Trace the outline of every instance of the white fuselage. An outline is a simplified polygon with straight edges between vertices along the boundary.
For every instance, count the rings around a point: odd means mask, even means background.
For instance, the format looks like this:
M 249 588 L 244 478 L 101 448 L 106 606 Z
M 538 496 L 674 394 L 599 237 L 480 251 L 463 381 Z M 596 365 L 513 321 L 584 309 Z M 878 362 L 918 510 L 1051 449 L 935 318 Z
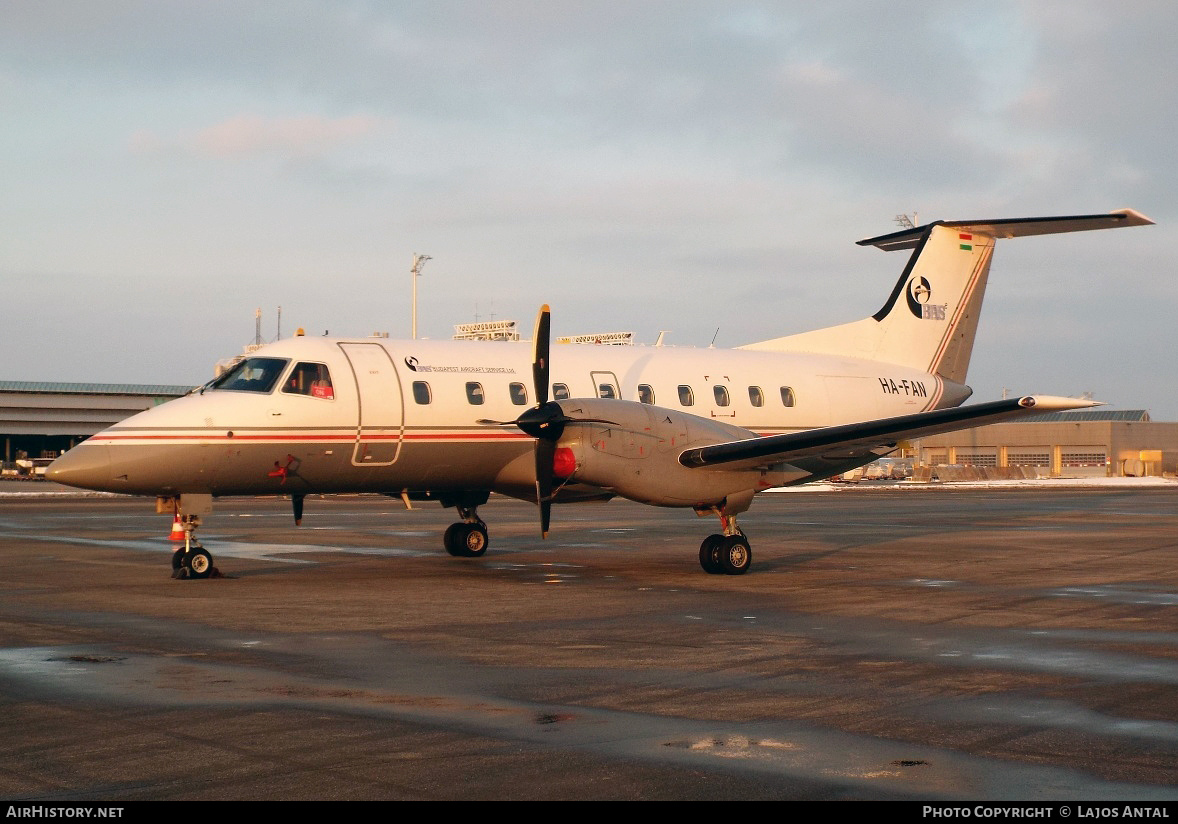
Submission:
M 273 358 L 274 382 L 267 391 L 215 388 L 191 394 L 129 418 L 78 446 L 93 458 L 66 483 L 138 494 L 171 495 L 182 493 L 242 494 L 362 491 L 386 492 L 484 489 L 525 496 L 532 483 L 532 439 L 514 427 L 489 422 L 510 422 L 535 403 L 531 343 L 426 341 L 294 337 L 258 349 L 250 358 Z M 611 398 L 648 403 L 717 423 L 710 431 L 685 432 L 675 449 L 716 441 L 723 424 L 763 436 L 908 414 L 961 404 L 970 390 L 911 368 L 838 356 L 756 351 L 632 346 L 556 345 L 552 351 L 552 398 Z M 295 386 L 312 373 L 328 389 Z

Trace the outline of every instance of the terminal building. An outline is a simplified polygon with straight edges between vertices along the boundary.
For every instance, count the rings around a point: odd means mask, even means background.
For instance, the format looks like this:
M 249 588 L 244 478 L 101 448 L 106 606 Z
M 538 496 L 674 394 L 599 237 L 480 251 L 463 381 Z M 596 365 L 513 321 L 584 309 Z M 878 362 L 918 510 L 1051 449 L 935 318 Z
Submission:
M 58 455 L 90 436 L 134 414 L 185 394 L 193 388 L 188 386 L 0 381 L 0 440 L 3 446 L 3 469 L 13 474 Z

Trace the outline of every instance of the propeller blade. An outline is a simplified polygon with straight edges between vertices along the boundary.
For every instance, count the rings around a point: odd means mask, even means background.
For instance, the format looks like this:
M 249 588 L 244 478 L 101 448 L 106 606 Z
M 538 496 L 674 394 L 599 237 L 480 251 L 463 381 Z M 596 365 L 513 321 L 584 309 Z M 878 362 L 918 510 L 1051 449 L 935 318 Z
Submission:
M 294 518 L 296 527 L 300 525 L 303 516 L 304 500 L 305 496 L 301 494 L 292 494 L 291 499 Z
M 553 493 L 555 441 L 544 438 L 537 438 L 535 442 L 534 451 L 537 499 L 540 510 L 542 537 L 546 538 L 549 530 L 551 517 L 551 498 Z
M 537 406 L 543 406 L 549 401 L 550 383 L 549 357 L 550 353 L 550 307 L 545 303 L 538 312 L 533 337 L 533 380 Z

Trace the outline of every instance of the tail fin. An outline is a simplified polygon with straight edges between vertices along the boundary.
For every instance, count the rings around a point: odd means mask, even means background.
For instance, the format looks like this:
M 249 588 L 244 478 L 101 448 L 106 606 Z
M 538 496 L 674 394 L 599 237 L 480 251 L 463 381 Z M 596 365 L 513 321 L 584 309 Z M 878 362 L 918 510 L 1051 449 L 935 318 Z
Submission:
M 855 322 L 748 345 L 744 349 L 832 354 L 888 362 L 922 370 L 960 384 L 965 382 L 996 239 L 1151 224 L 1151 219 L 1129 209 L 1101 215 L 939 222 L 857 242 L 861 245 L 873 245 L 884 250 L 915 249 L 885 305 L 873 316 Z

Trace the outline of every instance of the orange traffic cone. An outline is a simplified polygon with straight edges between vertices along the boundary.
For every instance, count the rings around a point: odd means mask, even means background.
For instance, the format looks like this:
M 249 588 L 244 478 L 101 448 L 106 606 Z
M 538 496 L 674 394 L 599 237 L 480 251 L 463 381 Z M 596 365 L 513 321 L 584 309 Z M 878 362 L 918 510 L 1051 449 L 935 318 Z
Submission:
M 185 532 L 179 514 L 176 514 L 170 533 L 169 540 L 175 542 L 183 542 L 185 539 Z

